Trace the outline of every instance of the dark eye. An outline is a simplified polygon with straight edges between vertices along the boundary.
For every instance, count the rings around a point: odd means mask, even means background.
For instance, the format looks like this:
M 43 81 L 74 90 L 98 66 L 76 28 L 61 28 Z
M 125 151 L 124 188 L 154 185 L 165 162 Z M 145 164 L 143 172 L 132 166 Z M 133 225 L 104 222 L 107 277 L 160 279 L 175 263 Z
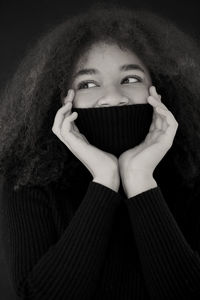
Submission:
M 88 86 L 88 84 L 96 84 L 94 82 L 90 81 L 82 81 L 82 82 L 78 84 L 78 89 L 87 89 L 88 87 L 85 88 L 85 86 Z
M 126 80 L 130 79 L 129 78 L 134 80 L 132 81 L 127 83 L 132 83 L 141 82 L 142 81 L 140 77 L 134 76 L 129 76 L 125 77 L 122 81 L 123 82 Z

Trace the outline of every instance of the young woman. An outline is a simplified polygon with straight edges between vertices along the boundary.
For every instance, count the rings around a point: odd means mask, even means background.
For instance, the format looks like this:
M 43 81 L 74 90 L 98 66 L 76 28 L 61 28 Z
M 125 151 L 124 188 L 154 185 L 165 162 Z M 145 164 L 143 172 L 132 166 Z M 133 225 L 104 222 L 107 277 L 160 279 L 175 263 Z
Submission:
M 1 170 L 4 177 L 1 204 L 1 229 L 3 233 L 3 247 L 10 277 L 16 294 L 23 299 L 160 299 L 199 299 L 200 294 L 199 191 L 198 187 L 200 155 L 198 150 L 200 145 L 199 101 L 200 67 L 198 44 L 170 22 L 148 11 L 132 11 L 119 7 L 112 6 L 108 8 L 92 8 L 88 11 L 72 17 L 41 37 L 36 46 L 28 52 L 15 74 L 2 93 L 0 116 L 1 125 L 0 148 Z

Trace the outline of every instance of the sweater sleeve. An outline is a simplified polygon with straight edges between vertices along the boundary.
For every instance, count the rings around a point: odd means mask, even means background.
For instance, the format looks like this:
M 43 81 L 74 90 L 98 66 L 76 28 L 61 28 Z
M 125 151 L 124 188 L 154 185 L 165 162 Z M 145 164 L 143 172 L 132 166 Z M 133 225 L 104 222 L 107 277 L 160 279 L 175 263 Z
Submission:
M 125 202 L 127 206 L 133 232 L 136 242 L 139 254 L 144 279 L 151 299 L 163 300 L 182 299 L 200 299 L 200 257 L 198 252 L 190 247 L 172 214 L 166 202 L 159 186 L 150 189 L 130 198 L 125 198 Z
M 121 200 L 120 194 L 102 184 L 91 181 L 83 199 L 71 220 L 61 236 L 56 239 L 56 229 L 47 197 L 47 194 L 40 188 L 35 187 L 30 189 L 25 188 L 18 191 L 11 191 L 2 194 L 1 208 L 2 228 L 4 239 L 4 248 L 11 280 L 17 295 L 24 299 L 46 299 L 50 300 L 57 299 L 66 299 L 70 300 L 91 299 L 96 289 L 101 267 L 103 263 L 108 242 L 111 232 L 113 219 L 115 211 Z

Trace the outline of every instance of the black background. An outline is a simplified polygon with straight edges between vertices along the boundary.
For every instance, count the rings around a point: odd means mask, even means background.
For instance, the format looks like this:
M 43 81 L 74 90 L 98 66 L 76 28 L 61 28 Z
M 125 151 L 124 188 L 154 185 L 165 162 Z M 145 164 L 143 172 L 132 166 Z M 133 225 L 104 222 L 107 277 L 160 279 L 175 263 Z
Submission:
M 80 1 L 75 0 L 71 1 L 54 1 L 42 0 L 38 1 L 1 1 L 0 4 L 0 89 L 10 77 L 26 51 L 26 49 L 31 47 L 37 39 L 41 33 L 53 26 L 63 21 L 69 16 L 74 14 L 78 11 L 86 10 L 94 1 Z M 116 1 L 112 0 L 112 2 L 121 3 L 131 8 L 145 8 L 158 13 L 172 20 L 179 28 L 188 33 L 200 42 L 200 22 L 198 5 L 198 1 L 162 1 L 148 0 L 126 1 Z M 3 253 L 0 246 L 0 300 L 10 300 L 15 299 L 11 284 L 8 278 L 3 257 Z

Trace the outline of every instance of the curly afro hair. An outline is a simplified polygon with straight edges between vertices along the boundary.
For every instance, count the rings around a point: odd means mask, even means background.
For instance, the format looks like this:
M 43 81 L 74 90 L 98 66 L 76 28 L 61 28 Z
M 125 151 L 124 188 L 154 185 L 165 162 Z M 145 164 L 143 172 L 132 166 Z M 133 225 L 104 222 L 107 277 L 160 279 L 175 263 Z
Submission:
M 199 176 L 200 150 L 200 60 L 198 42 L 180 29 L 170 21 L 152 12 L 145 10 L 133 10 L 114 4 L 106 6 L 94 5 L 78 14 L 70 16 L 64 21 L 42 34 L 32 48 L 28 49 L 25 56 L 18 66 L 13 76 L 4 86 L 1 92 L 0 101 L 0 173 L 13 182 L 15 191 L 21 186 L 46 185 L 54 182 L 64 187 L 70 186 L 76 177 L 79 168 L 83 166 L 80 162 L 58 138 L 52 131 L 55 115 L 58 109 L 63 105 L 62 100 L 70 86 L 70 80 L 72 76 L 74 67 L 79 59 L 95 42 L 102 41 L 115 43 L 122 48 L 134 51 L 142 60 L 150 71 L 153 84 L 157 87 L 158 93 L 162 95 L 162 101 L 174 115 L 179 125 L 174 142 L 169 152 L 170 164 L 177 173 L 183 183 L 192 187 Z

